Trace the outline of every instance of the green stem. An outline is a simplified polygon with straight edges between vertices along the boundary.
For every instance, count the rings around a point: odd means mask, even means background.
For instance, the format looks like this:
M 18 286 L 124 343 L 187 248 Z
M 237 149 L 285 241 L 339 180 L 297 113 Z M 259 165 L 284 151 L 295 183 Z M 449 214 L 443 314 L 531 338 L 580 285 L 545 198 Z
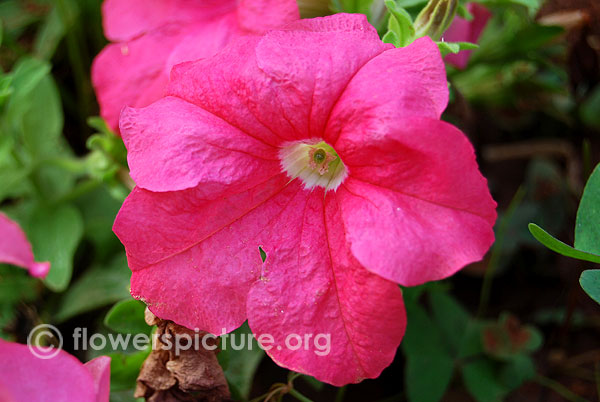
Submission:
M 502 220 L 498 229 L 496 241 L 493 247 L 488 265 L 484 276 L 481 293 L 477 317 L 482 317 L 484 314 L 489 302 L 493 277 L 497 268 L 500 259 L 506 231 L 509 225 L 510 220 L 516 209 L 520 204 L 525 194 L 525 190 L 523 187 L 519 187 L 512 200 Z
M 312 400 L 299 393 L 298 391 L 292 388 L 287 392 L 298 400 L 302 402 L 313 402 Z
M 541 385 L 550 389 L 562 397 L 569 401 L 574 402 L 589 402 L 589 401 L 574 393 L 566 387 L 560 383 L 550 378 L 541 375 L 537 375 L 535 379 L 536 382 Z
M 337 393 L 336 395 L 335 402 L 341 402 L 344 400 L 347 388 L 348 387 L 344 386 L 340 388 L 339 388 Z

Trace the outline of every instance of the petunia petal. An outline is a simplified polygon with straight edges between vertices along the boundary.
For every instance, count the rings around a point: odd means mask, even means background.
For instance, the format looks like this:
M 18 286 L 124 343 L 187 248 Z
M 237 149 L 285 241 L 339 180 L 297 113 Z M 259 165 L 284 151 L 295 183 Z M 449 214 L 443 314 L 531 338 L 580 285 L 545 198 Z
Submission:
M 253 185 L 252 177 L 259 179 L 277 174 L 280 170 L 277 149 L 252 138 L 222 120 L 194 105 L 178 98 L 166 97 L 143 109 L 128 108 L 123 111 L 120 122 L 121 133 L 128 152 L 128 160 L 133 180 L 141 187 L 153 191 L 172 191 L 195 187 L 199 183 L 210 185 Z
M 372 59 L 357 72 L 345 89 L 332 112 L 327 129 L 325 139 L 333 144 L 342 131 L 354 130 L 360 134 L 354 127 L 368 121 L 375 125 L 377 120 L 394 119 L 416 116 L 439 118 L 448 104 L 448 90 L 445 67 L 436 44 L 427 37 L 416 41 L 407 47 L 388 50 Z
M 105 402 L 109 400 L 110 392 L 110 376 L 111 358 L 107 356 L 100 356 L 84 364 L 87 369 L 93 376 L 96 394 L 96 402 Z
M 381 43 L 374 28 L 367 23 L 365 15 L 353 15 L 341 14 L 324 19 L 301 20 L 282 29 L 270 31 L 260 40 L 255 38 L 238 41 L 225 51 L 209 59 L 179 65 L 173 68 L 168 94 L 180 97 L 226 120 L 236 127 L 243 127 L 246 132 L 270 144 L 279 145 L 288 141 L 322 136 L 329 114 L 337 99 L 357 71 L 371 59 L 392 46 Z
M 494 236 L 492 228 L 496 218 L 495 203 L 491 197 L 486 181 L 479 172 L 472 147 L 468 140 L 459 130 L 447 123 L 425 118 L 415 118 L 398 121 L 366 120 L 352 127 L 353 136 L 344 132 L 336 144 L 336 149 L 349 168 L 350 177 L 337 191 L 353 254 L 365 267 L 383 277 L 406 286 L 411 286 L 447 277 L 469 263 L 480 260 L 493 242 Z M 362 130 L 362 136 L 355 130 Z
M 31 246 L 26 237 L 26 236 L 17 223 L 11 220 L 0 212 L 0 263 L 5 263 L 14 265 L 28 269 L 31 276 L 44 278 L 50 269 L 50 264 L 47 262 L 35 262 Z
M 231 331 L 243 323 L 246 318 L 246 297 L 251 284 L 259 277 L 261 262 L 257 237 L 269 224 L 271 219 L 277 219 L 282 208 L 280 204 L 286 202 L 284 196 L 275 197 L 285 186 L 289 180 L 282 173 L 258 183 L 254 188 L 235 194 L 227 194 L 212 201 L 204 200 L 201 194 L 202 185 L 195 189 L 166 193 L 155 193 L 136 188 L 127 199 L 118 215 L 113 229 L 126 248 L 129 265 L 133 272 L 131 284 L 131 295 L 146 302 L 153 313 L 164 319 L 169 319 L 189 328 L 197 328 L 219 334 L 225 329 Z
M 96 390 L 91 373 L 74 357 L 61 350 L 55 357 L 45 359 L 37 357 L 29 350 L 28 346 L 4 341 L 0 339 L 0 389 L 11 396 L 16 401 L 69 401 L 92 402 L 108 402 L 108 398 L 102 399 L 97 399 Z
M 168 25 L 129 42 L 111 44 L 104 48 L 94 60 L 92 67 L 92 81 L 100 107 L 100 113 L 110 127 L 114 129 L 118 128 L 119 115 L 124 106 L 137 107 L 144 107 L 163 96 L 168 82 L 168 73 L 165 69 L 166 62 L 174 47 L 184 38 L 177 25 Z
M 261 278 L 251 289 L 248 300 L 249 325 L 260 341 L 271 336 L 274 342 L 267 352 L 279 365 L 314 377 L 337 386 L 377 377 L 392 361 L 405 330 L 406 320 L 401 292 L 398 286 L 366 271 L 348 250 L 339 210 L 333 195 L 324 196 L 322 188 L 313 192 L 299 191 L 285 211 L 285 219 L 273 224 L 269 230 L 271 239 L 264 244 L 267 257 Z
M 175 23 L 182 25 L 210 19 L 235 10 L 235 0 L 204 0 L 200 1 L 194 0 L 105 0 L 102 7 L 104 31 L 107 38 L 113 41 L 126 41 L 166 24 Z
M 260 34 L 265 32 L 270 29 L 276 28 L 287 23 L 300 19 L 298 6 L 296 0 L 241 0 L 238 2 L 237 15 L 240 27 L 246 31 Z

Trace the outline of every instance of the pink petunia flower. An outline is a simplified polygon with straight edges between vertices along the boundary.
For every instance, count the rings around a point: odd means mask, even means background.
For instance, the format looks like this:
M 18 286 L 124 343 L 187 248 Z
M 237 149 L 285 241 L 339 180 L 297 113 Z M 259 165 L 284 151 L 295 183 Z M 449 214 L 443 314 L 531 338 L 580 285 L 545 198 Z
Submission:
M 27 345 L 8 342 L 0 339 L 0 395 L 0 400 L 10 402 L 67 401 L 90 402 L 108 402 L 110 389 L 110 358 L 105 356 L 98 357 L 85 364 L 80 363 L 77 359 L 64 351 L 60 351 L 54 356 L 47 350 L 35 347 L 35 356 Z
M 492 15 L 488 9 L 483 6 L 476 3 L 466 3 L 467 10 L 473 15 L 473 19 L 469 21 L 457 15 L 453 22 L 443 36 L 443 40 L 449 42 L 467 42 L 476 43 Z M 454 54 L 449 54 L 445 56 L 445 61 L 460 69 L 464 69 L 467 66 L 472 50 L 464 50 Z
M 338 14 L 330 17 L 299 21 L 261 37 L 240 39 L 214 57 L 174 67 L 168 96 L 143 109 L 126 108 L 121 116 L 120 127 L 136 187 L 124 203 L 113 228 L 125 247 L 132 273 L 131 293 L 146 302 L 153 314 L 190 328 L 199 328 L 218 334 L 233 330 L 247 320 L 254 333 L 273 343 L 267 353 L 280 365 L 335 385 L 375 378 L 392 361 L 405 330 L 406 320 L 401 291 L 397 284 L 412 286 L 450 276 L 465 265 L 482 258 L 494 240 L 495 205 L 486 182 L 478 170 L 472 146 L 459 129 L 439 120 L 449 98 L 443 61 L 435 43 L 426 37 L 403 49 L 384 44 L 363 15 Z M 267 254 L 263 264 L 259 247 Z
M 141 107 L 146 106 L 162 97 L 168 83 L 171 67 L 181 62 L 212 56 L 232 39 L 241 35 L 260 34 L 273 27 L 299 19 L 298 7 L 295 0 L 105 0 L 102 7 L 105 36 L 115 43 L 108 45 L 95 59 L 92 68 L 92 80 L 100 106 L 101 115 L 112 129 L 117 129 L 120 112 L 124 106 Z
M 44 278 L 50 269 L 50 262 L 35 262 L 31 246 L 22 230 L 17 223 L 11 220 L 0 212 L 0 263 L 6 263 L 28 269 L 31 276 Z

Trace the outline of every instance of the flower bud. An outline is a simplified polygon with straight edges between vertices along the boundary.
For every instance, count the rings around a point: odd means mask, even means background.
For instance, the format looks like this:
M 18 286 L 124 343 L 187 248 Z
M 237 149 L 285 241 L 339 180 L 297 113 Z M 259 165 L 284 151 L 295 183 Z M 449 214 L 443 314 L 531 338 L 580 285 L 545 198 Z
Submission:
M 426 6 L 418 15 L 414 24 L 417 38 L 418 37 L 430 36 L 433 40 L 439 40 L 441 36 L 450 25 L 456 13 L 458 6 L 458 0 L 430 0 Z

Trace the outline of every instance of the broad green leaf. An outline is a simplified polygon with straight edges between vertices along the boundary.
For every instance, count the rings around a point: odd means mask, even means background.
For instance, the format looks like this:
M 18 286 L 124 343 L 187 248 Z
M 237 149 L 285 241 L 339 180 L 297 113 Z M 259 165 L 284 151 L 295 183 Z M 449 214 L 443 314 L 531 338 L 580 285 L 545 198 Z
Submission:
M 62 298 L 57 312 L 54 318 L 55 321 L 60 323 L 75 316 L 110 304 L 131 297 L 129 290 L 129 283 L 131 272 L 128 267 L 126 258 L 124 252 L 116 257 L 108 264 L 95 266 L 83 274 L 68 290 Z
M 108 355 L 111 357 L 111 373 L 110 384 L 111 392 L 132 389 L 136 387 L 136 380 L 144 361 L 150 353 L 150 347 L 149 349 L 132 354 L 112 353 Z
M 586 270 L 581 274 L 580 281 L 580 285 L 584 290 L 592 299 L 598 303 L 600 303 L 600 270 Z
M 114 331 L 126 334 L 131 334 L 146 333 L 150 332 L 151 327 L 145 322 L 144 315 L 146 305 L 144 303 L 134 299 L 122 300 L 114 305 L 105 316 L 104 323 L 106 326 Z
M 433 317 L 440 329 L 446 343 L 450 345 L 453 355 L 457 355 L 465 335 L 465 330 L 470 322 L 470 315 L 457 301 L 446 292 L 440 291 L 432 291 L 429 294 Z
M 13 70 L 13 85 L 17 93 L 22 96 L 26 95 L 38 85 L 42 78 L 50 73 L 51 65 L 44 61 L 33 58 L 22 58 L 15 66 Z
M 477 402 L 500 402 L 503 398 L 510 390 L 500 381 L 498 370 L 502 367 L 502 363 L 495 362 L 488 359 L 481 358 L 467 363 L 463 368 L 462 373 L 464 382 L 467 389 Z
M 535 365 L 529 356 L 521 355 L 512 360 L 501 368 L 499 374 L 500 381 L 510 390 L 514 390 L 521 386 L 525 382 L 535 377 L 536 373 Z
M 80 212 L 69 204 L 55 207 L 48 207 L 38 206 L 31 216 L 27 225 L 27 233 L 32 245 L 36 260 L 51 262 L 51 268 L 44 282 L 50 289 L 56 292 L 60 292 L 66 289 L 72 276 L 74 254 L 83 234 L 83 222 Z
M 409 323 L 402 345 L 406 358 L 406 369 L 405 382 L 407 390 L 408 400 L 412 402 L 433 402 L 441 400 L 451 380 L 454 367 L 454 362 L 444 341 L 441 331 L 428 316 L 424 309 L 417 304 L 407 306 L 407 319 Z
M 600 255 L 600 165 L 598 165 L 593 172 L 586 185 L 580 202 L 577 214 L 575 230 L 575 238 L 574 245 L 576 249 L 596 255 Z
M 56 85 L 50 76 L 45 76 L 40 81 L 32 90 L 28 98 L 21 101 L 27 102 L 27 107 L 22 116 L 22 120 L 20 124 L 24 142 L 27 147 L 34 155 L 43 156 L 53 155 L 59 146 L 58 139 L 62 131 L 63 123 L 63 112 L 59 94 Z
M 578 250 L 556 239 L 534 223 L 530 223 L 528 227 L 532 235 L 539 241 L 549 249 L 565 256 L 595 263 L 600 263 L 600 255 L 593 254 Z
M 253 336 L 247 337 L 252 333 L 246 322 L 241 327 L 222 338 L 221 343 L 222 350 L 218 355 L 219 362 L 223 368 L 233 396 L 235 400 L 247 400 L 252 386 L 254 375 L 261 361 L 265 354 L 256 341 Z M 244 346 L 239 350 L 234 350 L 232 347 L 232 340 L 238 349 L 241 344 L 243 338 L 244 340 Z M 249 347 L 248 340 L 250 340 L 251 347 Z M 225 338 L 227 343 L 224 343 Z

